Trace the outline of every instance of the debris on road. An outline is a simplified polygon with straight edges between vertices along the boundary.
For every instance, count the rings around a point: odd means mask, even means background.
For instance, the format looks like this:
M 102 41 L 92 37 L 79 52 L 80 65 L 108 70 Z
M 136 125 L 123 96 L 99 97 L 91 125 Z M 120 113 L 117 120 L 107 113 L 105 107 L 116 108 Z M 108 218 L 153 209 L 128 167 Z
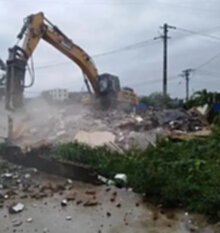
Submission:
M 86 207 L 90 207 L 99 205 L 98 204 L 98 202 L 93 200 L 91 200 L 84 203 L 85 208 Z
M 29 218 L 25 221 L 28 223 L 34 222 L 33 221 L 33 219 L 31 218 Z
M 71 216 L 67 216 L 66 219 L 68 221 L 72 220 L 72 217 Z
M 15 219 L 11 222 L 13 222 L 13 227 L 17 227 L 21 226 L 23 222 L 16 219 Z
M 114 178 L 116 180 L 120 180 L 126 183 L 127 183 L 127 176 L 124 174 L 116 174 Z
M 21 203 L 16 203 L 18 204 L 13 204 L 10 206 L 9 207 L 9 213 L 12 214 L 19 213 L 23 211 L 24 209 L 24 205 Z
M 65 198 L 63 201 L 62 199 L 61 206 L 67 206 L 68 202 Z

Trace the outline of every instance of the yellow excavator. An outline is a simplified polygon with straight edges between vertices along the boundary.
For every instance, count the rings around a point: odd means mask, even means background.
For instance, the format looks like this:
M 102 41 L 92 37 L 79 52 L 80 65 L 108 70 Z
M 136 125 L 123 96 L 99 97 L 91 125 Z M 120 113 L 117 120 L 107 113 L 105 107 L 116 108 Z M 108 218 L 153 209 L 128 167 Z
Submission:
M 94 99 L 99 100 L 105 106 L 107 106 L 118 103 L 128 105 L 132 107 L 138 104 L 138 97 L 131 88 L 121 88 L 119 79 L 117 76 L 106 73 L 99 75 L 96 67 L 90 56 L 63 33 L 58 27 L 54 25 L 46 18 L 42 12 L 30 15 L 24 20 L 24 24 L 20 32 L 17 37 L 19 40 L 23 40 L 22 48 L 16 45 L 9 49 L 9 57 L 7 61 L 6 82 L 6 93 L 5 100 L 6 98 L 5 107 L 8 109 L 16 109 L 22 107 L 23 103 L 23 94 L 25 87 L 25 72 L 27 68 L 27 64 L 40 40 L 43 39 L 69 58 L 79 66 L 83 73 L 85 82 L 89 93 L 94 94 Z

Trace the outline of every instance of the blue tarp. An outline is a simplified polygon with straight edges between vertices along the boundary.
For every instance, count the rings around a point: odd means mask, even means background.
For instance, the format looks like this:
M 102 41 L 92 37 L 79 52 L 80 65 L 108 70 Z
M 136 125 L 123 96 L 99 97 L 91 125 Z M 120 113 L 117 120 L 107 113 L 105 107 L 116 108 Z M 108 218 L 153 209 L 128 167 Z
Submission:
M 215 103 L 214 105 L 213 103 L 213 108 L 214 112 L 219 112 L 220 110 L 220 103 Z

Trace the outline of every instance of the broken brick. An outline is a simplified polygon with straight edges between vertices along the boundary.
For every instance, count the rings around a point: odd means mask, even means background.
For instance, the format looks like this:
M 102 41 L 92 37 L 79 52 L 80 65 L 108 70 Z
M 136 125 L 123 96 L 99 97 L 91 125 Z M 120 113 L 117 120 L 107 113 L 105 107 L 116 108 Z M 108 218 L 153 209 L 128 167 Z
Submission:
M 85 207 L 96 206 L 98 205 L 98 202 L 96 201 L 88 201 L 84 203 L 84 205 Z

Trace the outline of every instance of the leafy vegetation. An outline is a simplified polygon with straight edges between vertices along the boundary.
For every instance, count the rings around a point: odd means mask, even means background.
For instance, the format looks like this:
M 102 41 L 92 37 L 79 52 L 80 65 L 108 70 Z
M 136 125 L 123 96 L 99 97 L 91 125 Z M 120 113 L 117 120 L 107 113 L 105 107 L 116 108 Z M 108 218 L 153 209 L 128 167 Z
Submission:
M 140 98 L 139 102 L 153 107 L 160 108 L 165 104 L 166 106 L 170 108 L 174 108 L 182 106 L 183 102 L 182 104 L 183 101 L 176 99 L 172 99 L 168 94 L 165 99 L 163 95 L 163 94 L 159 92 L 154 92 L 148 96 L 144 96 Z
M 113 178 L 116 173 L 124 173 L 128 175 L 129 186 L 133 188 L 135 192 L 145 193 L 147 199 L 171 207 L 184 206 L 189 210 L 217 217 L 220 209 L 220 157 L 219 153 L 220 149 L 220 129 L 215 129 L 211 137 L 204 139 L 196 139 L 174 143 L 166 139 L 158 141 L 157 148 L 149 147 L 144 150 L 134 150 L 128 151 L 124 156 L 115 152 L 110 152 L 107 148 L 103 147 L 91 148 L 85 145 L 74 143 L 70 143 L 60 146 L 57 152 L 57 156 L 68 160 L 80 162 L 90 165 L 99 173 L 109 178 Z
M 187 109 L 192 108 L 194 106 L 202 106 L 206 104 L 208 104 L 210 106 L 215 103 L 219 103 L 220 101 L 220 93 L 214 92 L 208 92 L 205 88 L 204 90 L 198 91 L 193 94 L 189 100 L 190 101 L 187 101 L 185 105 Z

